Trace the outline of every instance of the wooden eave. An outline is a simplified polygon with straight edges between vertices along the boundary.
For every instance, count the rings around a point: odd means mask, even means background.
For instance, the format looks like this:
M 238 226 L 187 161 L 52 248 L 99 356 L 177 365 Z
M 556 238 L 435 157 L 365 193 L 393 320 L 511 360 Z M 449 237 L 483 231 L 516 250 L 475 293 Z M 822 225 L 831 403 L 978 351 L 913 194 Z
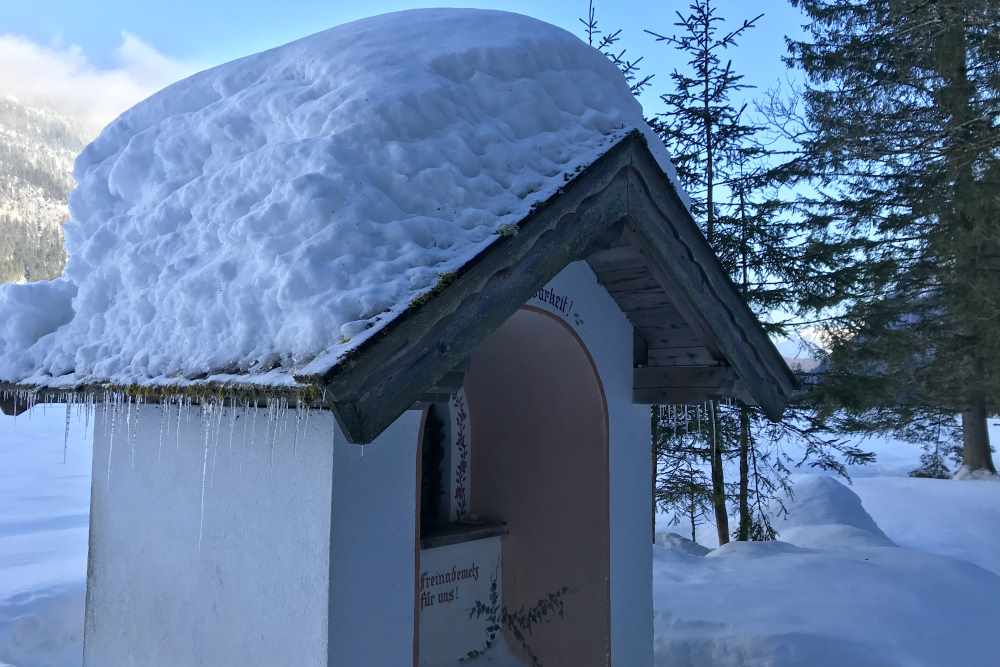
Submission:
M 207 400 L 259 405 L 261 400 L 276 398 L 332 410 L 346 436 L 355 443 L 370 442 L 416 402 L 444 400 L 461 385 L 471 352 L 568 264 L 584 259 L 636 329 L 633 399 L 639 403 L 677 403 L 729 397 L 760 406 L 773 419 L 778 419 L 797 384 L 792 373 L 720 265 L 672 184 L 660 169 L 640 132 L 632 131 L 580 173 L 569 177 L 561 190 L 536 208 L 517 225 L 516 232 L 502 235 L 443 284 L 372 336 L 325 374 L 295 376 L 298 388 L 224 385 L 133 387 L 113 387 L 114 391 L 139 394 L 147 404 L 182 397 L 195 403 Z M 0 393 L 33 390 L 36 402 L 59 402 L 68 392 L 101 394 L 110 388 L 98 383 L 90 387 L 52 390 L 0 384 Z M 25 408 L 14 399 L 0 395 L 0 410 L 10 413 Z
M 637 331 L 634 401 L 644 403 L 665 403 L 731 397 L 759 406 L 773 419 L 779 418 L 796 384 L 794 376 L 717 260 L 668 178 L 662 173 L 640 132 L 631 132 L 519 223 L 517 233 L 502 236 L 459 271 L 448 285 L 389 324 L 325 375 L 295 378 L 301 382 L 320 385 L 345 434 L 354 442 L 369 442 L 414 403 L 460 386 L 461 372 L 474 349 L 568 264 L 585 259 Z

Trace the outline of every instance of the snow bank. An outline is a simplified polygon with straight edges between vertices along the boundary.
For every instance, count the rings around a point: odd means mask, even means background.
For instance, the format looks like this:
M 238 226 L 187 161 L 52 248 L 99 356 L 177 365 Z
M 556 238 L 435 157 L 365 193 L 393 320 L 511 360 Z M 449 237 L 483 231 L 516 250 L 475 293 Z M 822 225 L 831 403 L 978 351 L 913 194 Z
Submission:
M 895 478 L 861 478 L 854 481 L 853 489 L 861 498 L 866 508 L 877 518 L 880 525 L 893 541 L 902 546 L 967 560 L 1000 575 L 1000 485 L 993 481 L 963 481 L 899 477 Z
M 655 664 L 674 667 L 713 665 L 719 666 L 818 667 L 899 667 L 995 666 L 997 651 L 989 639 L 1000 622 L 1000 576 L 964 561 L 893 546 L 860 505 L 856 495 L 835 481 L 800 480 L 791 510 L 796 522 L 781 534 L 797 530 L 815 545 L 820 532 L 825 536 L 823 548 L 806 548 L 801 542 L 731 543 L 703 557 L 660 546 L 654 547 Z M 914 512 L 915 523 L 925 518 Z
M 306 373 L 323 372 L 498 238 L 501 229 L 519 221 L 633 128 L 645 132 L 662 167 L 672 174 L 666 154 L 645 123 L 641 109 L 618 70 L 605 57 L 564 30 L 524 16 L 494 11 L 438 9 L 401 12 L 357 21 L 194 75 L 145 100 L 108 126 L 77 160 L 66 235 L 69 260 L 64 280 L 31 286 L 31 297 L 46 307 L 26 311 L 24 286 L 0 286 L 0 322 L 20 318 L 13 330 L 0 329 L 0 379 L 52 385 L 52 377 L 69 375 L 70 382 L 107 381 L 125 384 L 218 371 L 244 373 L 282 366 Z
M 781 540 L 812 548 L 827 548 L 873 546 L 893 546 L 893 542 L 887 537 L 864 508 L 860 498 L 842 483 L 831 477 L 813 475 L 800 477 L 794 487 L 794 501 L 787 516 L 776 516 L 773 522 Z

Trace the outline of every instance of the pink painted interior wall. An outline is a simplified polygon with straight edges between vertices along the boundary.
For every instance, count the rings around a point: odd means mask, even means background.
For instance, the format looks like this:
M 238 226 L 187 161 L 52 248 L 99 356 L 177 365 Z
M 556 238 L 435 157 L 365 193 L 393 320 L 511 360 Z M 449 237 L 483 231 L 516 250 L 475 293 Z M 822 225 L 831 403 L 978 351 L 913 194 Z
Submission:
M 503 596 L 508 609 L 535 605 L 538 600 L 566 585 L 565 618 L 534 628 L 529 644 L 543 664 L 606 667 L 610 662 L 610 550 L 608 420 L 606 400 L 592 359 L 574 332 L 559 319 L 538 309 L 527 307 L 519 311 L 479 347 L 471 362 L 465 383 L 472 427 L 472 511 L 482 517 L 506 520 L 510 532 L 503 540 Z

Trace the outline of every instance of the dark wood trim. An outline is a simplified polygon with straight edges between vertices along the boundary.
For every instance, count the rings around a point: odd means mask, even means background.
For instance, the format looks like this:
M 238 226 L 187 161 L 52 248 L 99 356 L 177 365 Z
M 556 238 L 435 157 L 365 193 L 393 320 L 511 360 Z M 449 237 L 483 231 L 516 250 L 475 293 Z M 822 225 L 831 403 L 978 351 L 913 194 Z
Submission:
M 484 522 L 478 523 L 459 522 L 442 525 L 420 538 L 420 549 L 430 549 L 498 536 L 506 535 L 508 531 L 506 524 L 501 522 Z
M 677 367 L 656 367 L 636 368 L 633 372 L 633 398 L 636 403 L 658 404 L 684 401 L 660 400 L 659 396 L 670 397 L 689 395 L 688 401 L 733 396 L 740 378 L 732 368 L 720 366 L 679 366 Z

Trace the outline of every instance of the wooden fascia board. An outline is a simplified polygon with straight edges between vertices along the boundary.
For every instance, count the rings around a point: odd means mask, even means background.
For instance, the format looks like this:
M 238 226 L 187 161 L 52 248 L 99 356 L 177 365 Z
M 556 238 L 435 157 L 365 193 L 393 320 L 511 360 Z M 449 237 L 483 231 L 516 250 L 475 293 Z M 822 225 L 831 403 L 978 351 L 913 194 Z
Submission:
M 715 399 L 736 398 L 743 401 L 752 402 L 752 397 L 747 395 L 745 386 L 734 369 L 727 366 L 676 366 L 672 367 L 653 367 L 635 368 L 633 372 L 633 403 L 644 404 L 686 403 Z
M 448 285 L 423 303 L 412 307 L 357 354 L 346 360 L 331 374 L 321 379 L 329 404 L 347 438 L 356 443 L 370 442 L 415 402 L 449 370 L 464 362 L 481 340 L 494 331 L 569 263 L 585 258 L 609 231 L 625 218 L 627 209 L 627 176 L 631 155 L 631 137 L 625 138 L 569 182 L 561 192 L 536 209 L 520 223 L 516 234 L 499 237 L 492 245 L 464 267 Z
M 637 368 L 633 369 L 634 387 L 638 389 L 645 389 L 661 387 L 712 389 L 718 391 L 727 392 L 732 390 L 739 378 L 733 368 L 726 366 L 676 366 L 674 367 L 653 367 Z
M 705 335 L 710 347 L 716 347 L 735 369 L 745 386 L 770 418 L 779 419 L 796 384 L 792 373 L 723 269 L 675 190 L 657 165 L 643 138 L 636 136 L 633 141 L 633 161 L 629 176 L 629 231 L 638 236 L 637 247 L 642 252 L 653 275 L 669 293 L 683 316 Z

